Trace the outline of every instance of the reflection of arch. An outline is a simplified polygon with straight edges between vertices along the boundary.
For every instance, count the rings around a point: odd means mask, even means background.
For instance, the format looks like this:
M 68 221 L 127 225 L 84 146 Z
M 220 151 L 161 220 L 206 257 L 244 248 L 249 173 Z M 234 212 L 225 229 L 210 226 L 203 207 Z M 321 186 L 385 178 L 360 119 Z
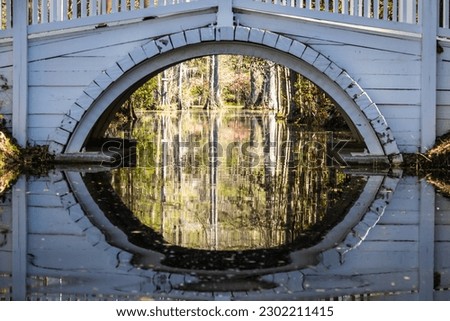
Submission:
M 214 54 L 234 54 L 254 56 L 275 61 L 292 69 L 310 79 L 330 95 L 338 105 L 356 137 L 364 141 L 371 155 L 388 155 L 393 162 L 400 162 L 401 158 L 396 142 L 389 127 L 376 105 L 354 79 L 329 59 L 312 48 L 296 40 L 264 30 L 244 27 L 208 27 L 204 28 L 189 30 L 153 40 L 142 46 L 138 47 L 97 77 L 85 90 L 64 118 L 49 148 L 55 153 L 63 151 L 67 153 L 79 152 L 90 137 L 98 138 L 102 135 L 115 108 L 119 107 L 126 97 L 152 76 L 164 69 L 180 62 L 197 57 Z
M 290 273 L 302 273 L 300 269 L 313 265 L 326 268 L 342 264 L 346 253 L 358 247 L 378 221 L 392 196 L 398 181 L 396 178 L 380 176 L 370 176 L 360 196 L 343 220 L 338 224 L 325 236 L 321 242 L 312 247 L 295 251 L 290 254 L 291 262 L 278 266 L 272 266 L 254 271 L 250 270 L 235 273 L 238 275 L 286 273 L 282 271 L 295 271 Z M 103 212 L 89 193 L 88 189 L 80 173 L 76 172 L 67 172 L 66 174 L 70 188 L 64 180 L 55 183 L 63 204 L 68 210 L 70 215 L 78 224 L 82 225 L 89 239 L 97 246 L 114 251 L 118 261 L 117 265 L 144 266 L 170 272 L 194 272 L 193 270 L 167 266 L 161 263 L 166 254 L 142 248 L 130 241 L 129 236 L 112 223 Z M 228 273 L 225 271 L 197 271 L 196 272 L 203 275 Z M 134 265 L 129 265 L 132 259 Z

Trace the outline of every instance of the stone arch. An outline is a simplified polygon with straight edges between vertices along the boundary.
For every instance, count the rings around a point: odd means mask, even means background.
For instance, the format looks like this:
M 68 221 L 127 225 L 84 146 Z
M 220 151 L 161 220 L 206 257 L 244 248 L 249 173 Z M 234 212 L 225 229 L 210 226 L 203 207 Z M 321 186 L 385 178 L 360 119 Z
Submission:
M 377 106 L 356 80 L 327 57 L 310 47 L 296 40 L 265 30 L 238 26 L 236 27 L 208 27 L 188 30 L 158 38 L 136 48 L 99 75 L 84 91 L 65 116 L 51 139 L 49 151 L 56 154 L 80 152 L 85 142 L 92 134 L 93 128 L 101 124 L 107 124 L 109 111 L 120 105 L 125 93 L 131 93 L 151 76 L 168 67 L 189 59 L 212 54 L 242 54 L 268 59 L 292 69 L 309 79 L 324 90 L 336 103 L 356 137 L 364 142 L 371 156 L 388 156 L 393 164 L 402 160 L 396 141 L 384 117 Z

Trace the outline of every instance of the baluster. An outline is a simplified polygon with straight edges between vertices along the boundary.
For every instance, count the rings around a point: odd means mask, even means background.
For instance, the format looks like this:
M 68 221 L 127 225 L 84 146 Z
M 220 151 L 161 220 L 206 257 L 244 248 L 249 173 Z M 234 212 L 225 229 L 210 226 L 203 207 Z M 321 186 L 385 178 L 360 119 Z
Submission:
M 325 0 L 324 3 L 324 10 L 325 12 L 329 12 L 330 11 L 329 0 Z
M 383 12 L 382 19 L 385 20 L 389 20 L 388 17 L 388 10 L 389 0 L 383 0 Z
M 32 5 L 32 24 L 38 24 L 39 22 L 39 9 L 38 4 L 39 6 L 38 0 L 33 0 Z M 1 13 L 1 9 L 0 7 L 0 13 L 2 17 L 4 15 Z
M 78 5 L 77 0 L 72 0 L 71 4 L 72 8 L 72 19 L 77 19 L 78 17 Z
M 440 19 L 439 27 L 445 28 L 449 28 L 450 25 L 449 20 L 449 0 L 443 0 L 440 5 L 439 7 L 439 11 Z
M 112 4 L 111 13 L 115 13 L 118 12 L 118 4 L 119 6 L 118 0 L 112 0 Z
M 95 16 L 96 14 L 97 0 L 88 0 L 89 2 L 89 16 Z
M 54 7 L 56 7 L 54 1 L 50 0 L 49 1 L 49 22 L 53 22 L 55 19 L 56 14 L 55 13 L 56 8 Z
M 392 9 L 392 21 L 398 21 L 398 0 L 393 0 Z
M 371 7 L 370 2 L 372 1 L 368 0 L 364 0 L 364 6 L 363 11 L 364 17 L 366 17 L 370 18 L 371 16 Z M 360 6 L 362 4 L 361 2 Z
M 312 0 L 306 0 L 306 8 L 308 9 L 312 9 Z
M 348 1 L 350 0 L 342 0 L 342 14 L 349 14 L 349 5 Z
M 81 0 L 81 18 L 83 18 L 87 16 L 87 0 Z
M 320 7 L 320 2 L 322 1 L 318 0 L 315 0 L 315 10 L 319 11 L 321 6 Z
M 339 13 L 339 1 L 337 0 L 333 0 L 333 12 L 335 13 Z
M 375 19 L 379 19 L 380 9 L 380 0 L 374 0 L 373 3 L 373 16 Z
M 63 3 L 63 7 L 62 9 L 63 15 L 62 19 L 65 20 L 70 20 L 70 0 L 64 0 Z
M 48 0 L 42 0 L 41 5 L 41 23 L 47 23 L 49 22 L 48 5 Z
M 100 0 L 100 3 L 99 14 L 107 14 L 107 0 Z
M 299 3 L 299 8 L 304 8 L 305 7 L 304 4 L 304 0 L 300 0 L 298 1 Z
M 358 4 L 357 5 L 357 15 L 361 17 L 363 16 L 363 0 L 357 0 Z
M 399 21 L 402 22 L 411 23 L 415 23 L 416 19 L 416 8 L 415 1 L 417 0 L 400 0 L 399 5 Z
M 50 1 L 49 6 L 50 4 L 50 17 L 49 21 L 51 22 L 58 21 L 62 21 L 64 20 L 63 5 L 66 2 L 62 0 L 52 0 L 54 1 Z

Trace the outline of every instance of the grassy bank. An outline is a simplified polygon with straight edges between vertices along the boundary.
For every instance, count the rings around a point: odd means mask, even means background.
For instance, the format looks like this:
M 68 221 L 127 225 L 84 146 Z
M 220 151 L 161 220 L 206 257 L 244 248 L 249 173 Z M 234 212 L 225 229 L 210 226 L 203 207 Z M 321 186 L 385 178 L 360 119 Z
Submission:
M 429 183 L 433 184 L 438 190 L 448 197 L 450 197 L 450 133 L 437 138 L 435 146 L 425 153 L 409 154 L 404 155 L 405 164 L 404 164 L 406 173 L 420 176 L 421 177 L 425 177 Z
M 36 175 L 47 171 L 50 162 L 52 161 L 53 157 L 47 153 L 47 147 L 40 146 L 24 148 L 20 148 L 2 123 L 0 121 L 0 195 L 11 186 L 21 173 Z

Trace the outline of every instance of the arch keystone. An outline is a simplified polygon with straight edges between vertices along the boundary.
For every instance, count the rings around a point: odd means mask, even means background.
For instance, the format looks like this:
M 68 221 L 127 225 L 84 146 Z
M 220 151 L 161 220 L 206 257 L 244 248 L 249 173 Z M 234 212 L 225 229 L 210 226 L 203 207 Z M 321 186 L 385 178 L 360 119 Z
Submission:
M 216 33 L 216 40 L 219 41 L 229 41 L 234 40 L 234 27 L 228 26 L 224 27 L 221 27 L 217 28 Z

